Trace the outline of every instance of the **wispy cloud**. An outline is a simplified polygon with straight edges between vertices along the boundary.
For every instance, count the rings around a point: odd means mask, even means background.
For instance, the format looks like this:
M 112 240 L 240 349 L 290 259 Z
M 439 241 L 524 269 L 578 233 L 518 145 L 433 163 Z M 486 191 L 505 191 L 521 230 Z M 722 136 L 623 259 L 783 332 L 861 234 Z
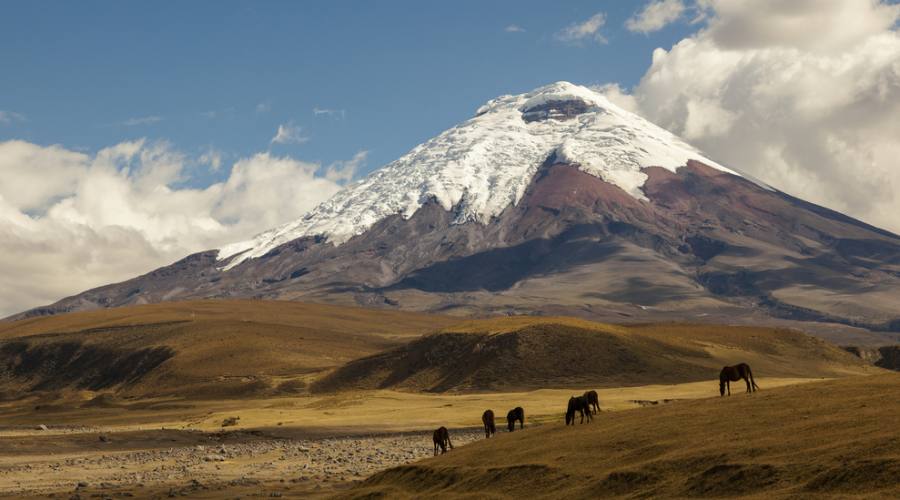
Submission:
M 345 118 L 346 112 L 344 109 L 330 109 L 314 107 L 313 110 L 313 114 L 316 116 L 326 115 L 327 116 L 341 119 Z
M 218 171 L 222 164 L 223 155 L 222 152 L 210 146 L 202 153 L 198 159 L 199 163 L 206 165 L 214 172 Z
M 199 114 L 200 116 L 211 120 L 225 117 L 234 114 L 235 110 L 234 106 L 230 106 L 219 109 L 214 109 L 200 112 Z
M 654 0 L 645 5 L 643 9 L 634 15 L 626 21 L 625 26 L 629 31 L 646 34 L 660 30 L 669 24 L 679 19 L 685 10 L 685 6 L 682 0 Z
M 256 113 L 261 114 L 269 112 L 271 109 L 271 104 L 268 102 L 259 102 L 255 107 L 255 109 Z
M 307 142 L 310 138 L 302 135 L 302 128 L 291 123 L 279 125 L 276 134 L 271 140 L 271 144 L 301 144 Z
M 146 125 L 150 124 L 157 123 L 163 120 L 162 116 L 152 115 L 151 116 L 139 117 L 131 118 L 122 122 L 123 125 L 128 126 L 133 126 Z
M 329 165 L 326 169 L 324 177 L 332 182 L 345 183 L 353 179 L 358 169 L 366 164 L 368 150 L 363 150 L 358 152 L 349 160 L 341 161 L 337 161 Z
M 604 44 L 608 42 L 599 30 L 605 25 L 606 19 L 605 13 L 600 12 L 592 16 L 585 21 L 571 24 L 556 34 L 555 36 L 558 40 L 569 43 L 580 43 L 587 40 L 591 40 Z
M 514 33 L 525 32 L 526 30 L 522 27 L 516 24 L 510 24 L 504 28 L 504 31 L 510 33 Z
M 25 121 L 25 116 L 19 113 L 14 112 L 10 111 L 6 111 L 0 110 L 0 123 L 8 124 L 17 121 Z

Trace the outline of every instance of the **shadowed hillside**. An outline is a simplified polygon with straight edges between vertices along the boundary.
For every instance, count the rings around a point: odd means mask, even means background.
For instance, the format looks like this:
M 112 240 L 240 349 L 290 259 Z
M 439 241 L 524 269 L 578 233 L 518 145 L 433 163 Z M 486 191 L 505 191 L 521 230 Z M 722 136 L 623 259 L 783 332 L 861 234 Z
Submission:
M 900 424 L 900 374 L 874 377 L 858 377 L 761 391 L 756 394 L 682 402 L 628 411 L 602 414 L 593 424 L 568 427 L 558 423 L 511 434 L 501 433 L 497 438 L 468 445 L 443 456 L 378 473 L 344 496 L 348 498 L 488 498 L 705 497 L 799 497 L 819 498 L 825 495 L 896 498 L 900 493 L 900 443 L 895 432 Z
M 885 345 L 887 346 L 872 347 L 846 346 L 845 350 L 878 367 L 896 371 L 900 371 L 900 345 Z
M 168 303 L 77 313 L 0 324 L 0 399 L 12 399 L 45 391 L 109 391 L 132 396 L 176 395 L 211 399 L 227 395 L 259 395 L 303 391 L 308 378 L 325 369 L 396 346 L 426 333 L 459 321 L 454 318 L 411 313 L 277 301 L 224 300 Z
M 863 361 L 834 346 L 800 333 L 785 329 L 673 324 L 626 326 L 609 325 L 568 318 L 512 317 L 465 322 L 391 350 L 351 362 L 316 382 L 312 390 L 322 392 L 346 389 L 392 389 L 434 391 L 512 391 L 552 387 L 615 386 L 663 383 L 669 384 L 714 379 L 722 365 L 746 361 L 752 365 L 757 374 L 782 377 L 825 377 L 865 371 Z

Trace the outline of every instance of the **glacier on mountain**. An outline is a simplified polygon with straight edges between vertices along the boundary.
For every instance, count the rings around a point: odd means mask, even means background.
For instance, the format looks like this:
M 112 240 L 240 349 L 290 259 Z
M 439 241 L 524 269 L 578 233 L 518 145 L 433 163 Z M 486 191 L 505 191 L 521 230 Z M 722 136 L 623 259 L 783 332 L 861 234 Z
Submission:
M 322 236 L 336 246 L 364 232 L 384 218 L 398 213 L 408 219 L 425 203 L 434 198 L 445 210 L 457 209 L 457 223 L 472 222 L 487 223 L 510 205 L 519 202 L 537 170 L 554 153 L 558 162 L 568 163 L 619 187 L 635 198 L 645 199 L 642 187 L 648 176 L 640 169 L 655 166 L 674 171 L 692 159 L 733 174 L 740 175 L 703 156 L 700 152 L 667 131 L 615 105 L 598 92 L 566 82 L 557 82 L 520 95 L 506 95 L 491 100 L 477 110 L 476 116 L 417 146 L 404 156 L 345 188 L 299 219 L 258 235 L 250 240 L 229 245 L 218 250 L 220 261 L 232 257 L 223 269 L 229 269 L 248 259 L 262 256 L 277 246 L 304 236 Z

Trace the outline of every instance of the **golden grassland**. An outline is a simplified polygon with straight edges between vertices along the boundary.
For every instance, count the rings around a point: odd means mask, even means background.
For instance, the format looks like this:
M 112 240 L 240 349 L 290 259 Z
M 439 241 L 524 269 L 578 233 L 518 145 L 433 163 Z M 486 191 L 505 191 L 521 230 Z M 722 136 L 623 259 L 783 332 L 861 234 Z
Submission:
M 706 398 L 601 415 L 593 423 L 571 427 L 556 423 L 475 443 L 442 456 L 387 470 L 374 476 L 344 496 L 350 498 L 586 498 L 607 497 L 640 498 L 726 497 L 771 498 L 896 498 L 900 491 L 900 374 L 848 378 L 785 387 L 724 398 Z
M 408 497 L 617 496 L 817 496 L 825 493 L 865 497 L 896 494 L 884 478 L 899 471 L 900 439 L 896 433 L 900 377 L 870 366 L 833 345 L 794 331 L 776 328 L 681 324 L 612 325 L 565 317 L 518 316 L 477 319 L 280 301 L 205 300 L 83 312 L 0 324 L 0 495 L 20 493 L 52 476 L 59 486 L 79 479 L 78 459 L 91 463 L 96 478 L 117 477 L 107 463 L 134 474 L 157 475 L 152 468 L 186 463 L 114 461 L 126 455 L 173 448 L 184 459 L 209 440 L 266 447 L 275 442 L 420 431 L 443 425 L 455 430 L 480 426 L 481 412 L 490 407 L 501 419 L 512 406 L 525 407 L 527 429 L 460 448 L 443 457 L 382 472 L 350 492 L 348 482 L 295 486 L 292 494 Z M 198 496 L 251 495 L 284 490 L 285 473 L 296 475 L 298 464 L 272 453 L 257 456 L 249 452 L 230 461 L 201 464 L 205 481 L 221 481 L 216 490 L 192 492 Z M 603 411 L 591 425 L 566 428 L 561 424 L 568 396 L 598 388 Z M 750 362 L 762 392 L 744 396 L 742 383 L 732 384 L 733 398 L 718 398 L 717 374 L 721 365 Z M 163 475 L 141 491 L 165 496 L 170 485 Z M 464 364 L 470 353 L 497 348 L 479 364 Z M 98 494 L 134 491 L 124 479 Z M 262 482 L 233 485 L 227 482 L 251 472 Z M 458 359 L 447 353 L 446 337 L 464 347 Z M 309 390 L 329 378 L 342 381 L 327 391 Z M 426 366 L 395 362 L 422 354 Z M 485 390 L 475 380 L 502 381 Z M 240 417 L 235 426 L 221 427 L 228 417 Z M 53 469 L 53 465 L 67 460 L 77 465 Z

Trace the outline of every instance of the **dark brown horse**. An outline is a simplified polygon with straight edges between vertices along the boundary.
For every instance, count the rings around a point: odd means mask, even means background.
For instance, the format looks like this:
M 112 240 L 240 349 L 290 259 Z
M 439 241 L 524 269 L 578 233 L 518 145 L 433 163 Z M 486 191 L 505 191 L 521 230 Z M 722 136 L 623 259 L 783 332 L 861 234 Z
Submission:
M 434 431 L 433 435 L 434 449 L 434 455 L 438 456 L 438 449 L 440 448 L 442 454 L 446 453 L 448 445 L 452 451 L 453 447 L 447 428 L 442 426 Z
M 515 428 L 515 423 L 518 419 L 520 425 L 520 429 L 524 429 L 524 411 L 522 407 L 516 407 L 508 412 L 507 416 L 508 428 L 508 432 L 513 432 Z
M 575 425 L 575 414 L 577 411 L 581 416 L 581 422 L 583 425 L 585 416 L 587 416 L 589 424 L 592 419 L 590 404 L 586 396 L 581 396 L 577 397 L 571 396 L 568 402 L 566 414 L 566 425 Z
M 598 393 L 594 389 L 586 392 L 583 395 L 587 400 L 593 413 L 599 413 L 600 409 Z
M 720 396 L 724 396 L 727 388 L 728 395 L 731 396 L 730 387 L 730 382 L 742 379 L 746 382 L 746 392 L 750 393 L 759 389 L 753 378 L 752 372 L 750 366 L 744 362 L 736 365 L 723 367 L 720 373 Z
M 496 433 L 495 420 L 494 412 L 489 409 L 484 412 L 482 416 L 482 420 L 484 427 L 486 438 L 489 438 Z

